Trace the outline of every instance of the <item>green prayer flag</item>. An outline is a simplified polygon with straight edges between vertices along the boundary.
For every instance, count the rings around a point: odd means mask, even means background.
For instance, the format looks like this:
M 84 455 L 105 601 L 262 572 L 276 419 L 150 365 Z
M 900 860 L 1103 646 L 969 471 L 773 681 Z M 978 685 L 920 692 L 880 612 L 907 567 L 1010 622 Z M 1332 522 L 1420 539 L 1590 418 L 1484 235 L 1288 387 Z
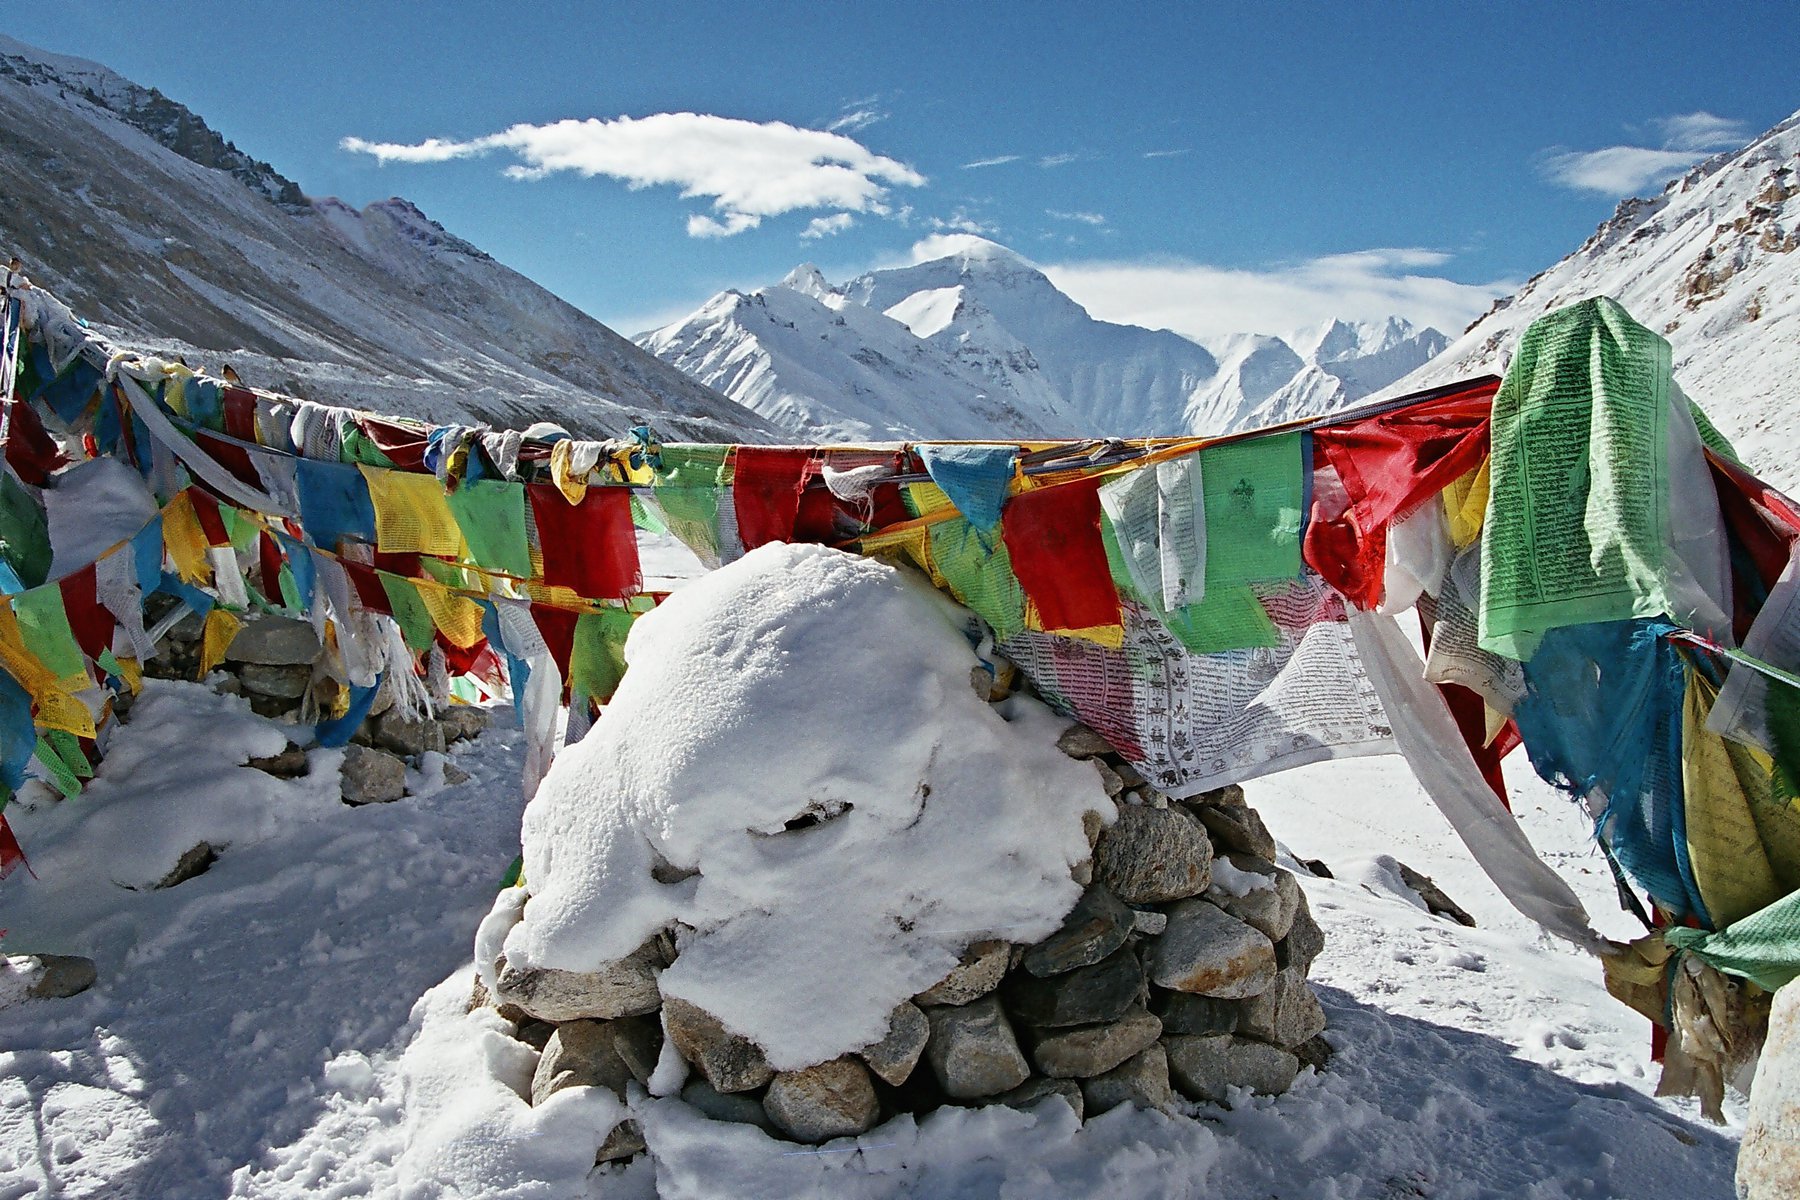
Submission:
M 364 432 L 350 424 L 344 430 L 339 452 L 339 462 L 391 468 L 397 465 Z
M 933 565 L 957 599 L 986 621 L 1000 642 L 1025 631 L 1025 595 L 1010 565 L 1010 557 L 1003 541 L 994 537 L 992 549 L 985 545 L 978 531 L 963 517 L 941 521 L 929 527 L 929 553 Z
M 388 572 L 378 571 L 377 576 L 388 598 L 395 619 L 401 630 L 408 647 L 417 652 L 427 651 L 435 640 L 435 626 L 429 612 L 413 583 L 406 579 Z
M 47 737 L 40 737 L 34 751 L 34 756 L 46 774 L 49 781 L 65 799 L 77 796 L 81 790 L 80 781 L 71 767 L 67 764 Z
M 658 535 L 667 535 L 669 531 L 660 514 L 640 496 L 634 493 L 630 498 L 631 515 L 634 527 Z
M 1206 590 L 1225 585 L 1296 578 L 1302 570 L 1300 537 L 1304 495 L 1302 434 L 1296 433 L 1249 438 L 1204 448 L 1200 454 L 1205 530 L 1204 545 Z
M 1154 598 L 1145 595 L 1133 576 L 1132 568 L 1111 521 L 1102 520 L 1102 535 L 1113 580 L 1119 593 L 1155 615 L 1191 654 L 1209 654 L 1238 649 L 1279 646 L 1280 634 L 1254 590 L 1246 584 L 1210 585 L 1201 601 L 1166 611 Z
M 533 572 L 526 528 L 526 492 L 523 483 L 484 479 L 466 483 L 447 495 L 447 503 L 467 542 L 471 561 L 482 567 L 518 578 L 530 578 Z
M 59 678 L 85 674 L 85 659 L 70 627 L 60 588 L 53 583 L 14 595 L 11 600 L 25 648 Z
M 0 472 L 0 552 L 23 584 L 28 588 L 40 586 L 47 579 L 52 557 L 45 513 L 35 497 L 9 472 Z
M 576 623 L 570 657 L 570 676 L 571 700 L 586 698 L 604 702 L 611 697 L 625 671 L 624 645 L 635 616 L 623 608 L 608 608 L 597 612 L 581 614 Z
M 729 485 L 727 466 L 730 447 L 709 445 L 664 445 L 652 494 L 670 532 L 692 550 L 707 567 L 716 567 L 722 560 L 719 522 L 721 497 Z
M 1683 927 L 1669 928 L 1663 934 L 1667 943 L 1692 953 L 1722 972 L 1747 978 L 1774 992 L 1800 976 L 1800 890 L 1715 932 Z

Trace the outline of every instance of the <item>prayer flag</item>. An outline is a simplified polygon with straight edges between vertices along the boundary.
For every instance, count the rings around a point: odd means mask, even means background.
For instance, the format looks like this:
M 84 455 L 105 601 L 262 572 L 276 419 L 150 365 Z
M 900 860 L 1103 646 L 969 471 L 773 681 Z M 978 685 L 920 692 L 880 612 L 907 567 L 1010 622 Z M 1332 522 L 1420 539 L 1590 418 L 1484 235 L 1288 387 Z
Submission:
M 570 504 L 556 487 L 536 483 L 529 488 L 531 510 L 537 527 L 545 584 L 567 588 L 585 599 L 616 599 L 637 592 L 642 585 L 636 530 L 631 517 L 630 493 L 625 488 L 604 486 L 588 488 L 578 504 Z
M 935 484 L 980 533 L 988 536 L 999 522 L 1017 468 L 1018 446 L 958 445 L 923 444 L 915 449 Z
M 322 548 L 334 550 L 342 540 L 349 539 L 371 544 L 376 542 L 376 519 L 367 484 L 357 467 L 302 458 L 296 460 L 296 487 L 299 494 L 301 522 L 309 540 Z
M 770 542 L 792 540 L 801 496 L 808 480 L 819 471 L 815 452 L 805 448 L 779 448 L 739 445 L 734 456 L 732 494 L 738 532 L 746 551 Z
M 1002 535 L 1012 567 L 1044 631 L 1076 631 L 1116 625 L 1120 622 L 1119 598 L 1111 578 L 1101 534 L 1101 507 L 1096 479 L 1086 478 L 1059 485 L 1028 490 L 1012 498 L 1002 518 Z
M 1209 592 L 1212 586 L 1294 578 L 1301 573 L 1301 522 L 1305 495 L 1303 434 L 1292 433 L 1254 437 L 1207 447 L 1200 452 L 1206 528 L 1206 581 Z
M 385 553 L 424 554 L 446 557 L 460 557 L 464 549 L 463 535 L 447 501 L 442 483 L 435 476 L 364 465 L 357 467 L 367 484 L 369 498 L 374 510 L 378 548 Z
M 468 559 L 484 568 L 522 579 L 532 575 L 531 551 L 526 528 L 524 484 L 494 480 L 467 481 L 448 497 L 448 504 L 465 539 Z

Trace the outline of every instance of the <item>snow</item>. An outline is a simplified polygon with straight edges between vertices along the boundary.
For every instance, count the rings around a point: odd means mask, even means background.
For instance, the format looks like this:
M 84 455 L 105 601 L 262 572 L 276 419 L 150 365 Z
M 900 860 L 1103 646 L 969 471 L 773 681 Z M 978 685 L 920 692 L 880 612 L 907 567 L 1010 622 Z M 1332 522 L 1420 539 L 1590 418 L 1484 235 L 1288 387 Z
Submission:
M 806 1067 L 880 1040 L 893 1007 L 943 978 L 969 943 L 994 935 L 1028 943 L 1051 933 L 1081 892 L 1069 871 L 1089 855 L 1082 812 L 1114 813 L 1093 771 L 1053 749 L 1064 721 L 1022 696 L 1002 715 L 975 694 L 968 681 L 977 661 L 963 636 L 961 615 L 926 585 L 888 565 L 820 547 L 770 544 L 686 587 L 634 625 L 625 650 L 630 671 L 590 735 L 561 755 L 524 815 L 524 874 L 531 900 L 503 945 L 509 964 L 589 971 L 628 954 L 672 922 L 680 922 L 679 959 L 662 977 L 663 992 L 693 1002 L 763 1047 L 778 1070 Z M 653 873 L 671 866 L 692 877 L 664 884 Z

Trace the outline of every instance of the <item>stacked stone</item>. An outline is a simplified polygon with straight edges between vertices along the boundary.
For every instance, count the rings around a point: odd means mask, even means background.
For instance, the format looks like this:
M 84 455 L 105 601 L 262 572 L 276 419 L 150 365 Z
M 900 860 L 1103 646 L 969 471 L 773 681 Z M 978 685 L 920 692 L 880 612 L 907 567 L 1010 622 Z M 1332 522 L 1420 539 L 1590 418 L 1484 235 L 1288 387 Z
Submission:
M 1083 1118 L 1124 1104 L 1173 1111 L 1178 1094 L 1194 1101 L 1226 1102 L 1234 1086 L 1267 1095 L 1286 1091 L 1303 1065 L 1325 1065 L 1324 1014 L 1306 978 L 1324 939 L 1293 876 L 1275 865 L 1276 843 L 1234 785 L 1178 803 L 1153 789 L 1093 730 L 1073 725 L 1058 743 L 1072 757 L 1090 760 L 1120 811 L 1111 827 L 1090 813 L 1091 858 L 1075 868 L 1084 893 L 1056 932 L 1032 946 L 991 939 L 972 943 L 946 978 L 894 1009 L 884 1038 L 853 1053 L 794 1072 L 773 1070 L 760 1048 L 693 1004 L 659 994 L 658 977 L 676 955 L 672 938 L 660 933 L 629 956 L 591 974 L 495 965 L 496 996 L 478 985 L 474 1005 L 496 1007 L 542 1055 L 530 1093 L 534 1104 L 567 1085 L 605 1086 L 623 1097 L 630 1081 L 646 1087 L 667 1039 L 691 1070 L 681 1098 L 714 1119 L 754 1124 L 777 1136 L 808 1144 L 861 1133 L 899 1112 L 921 1113 L 945 1105 L 1033 1106 L 1055 1096 Z M 629 1157 L 643 1147 L 642 1134 L 628 1121 L 602 1147 L 600 1161 Z

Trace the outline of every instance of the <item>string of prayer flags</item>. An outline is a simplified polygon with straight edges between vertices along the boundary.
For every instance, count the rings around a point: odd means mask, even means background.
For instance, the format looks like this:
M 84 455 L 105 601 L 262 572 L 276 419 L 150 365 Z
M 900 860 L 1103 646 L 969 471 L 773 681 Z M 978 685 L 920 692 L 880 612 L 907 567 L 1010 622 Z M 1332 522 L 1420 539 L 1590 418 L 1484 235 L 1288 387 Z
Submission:
M 641 589 L 641 569 L 629 493 L 620 488 L 600 487 L 588 488 L 579 503 L 571 504 L 557 488 L 535 483 L 527 488 L 540 546 L 548 548 L 543 555 L 543 579 L 548 585 L 566 588 L 587 599 L 618 599 L 635 593 Z
M 1001 527 L 1010 562 L 1028 601 L 1028 622 L 1047 632 L 1096 630 L 1120 625 L 1120 602 L 1108 565 L 1101 533 L 1102 515 L 1098 479 L 1084 478 L 1069 483 L 1032 489 L 1013 497 L 1004 510 Z
M 815 451 L 802 448 L 738 446 L 733 463 L 732 500 L 739 538 L 745 551 L 773 541 L 792 541 L 803 489 L 819 469 L 819 459 Z

